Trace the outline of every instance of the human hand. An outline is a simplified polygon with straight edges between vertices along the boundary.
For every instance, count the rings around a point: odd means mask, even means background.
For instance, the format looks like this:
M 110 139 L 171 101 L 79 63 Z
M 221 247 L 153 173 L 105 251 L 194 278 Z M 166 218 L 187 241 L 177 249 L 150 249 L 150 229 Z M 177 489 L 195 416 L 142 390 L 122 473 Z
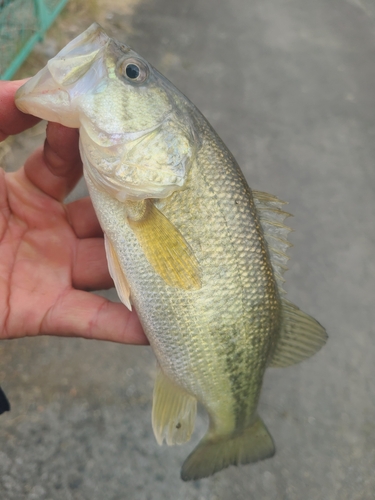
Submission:
M 103 236 L 89 197 L 65 205 L 63 201 L 82 176 L 82 166 L 78 149 L 78 131 L 49 122 L 44 147 L 37 150 L 26 160 L 24 167 L 13 173 L 6 173 L 0 168 L 0 339 L 7 339 L 40 335 L 76 336 L 86 338 L 136 344 L 146 344 L 147 340 L 135 312 L 129 312 L 123 304 L 111 302 L 102 297 L 89 293 L 89 290 L 106 289 L 114 286 L 108 271 L 105 253 Z M 0 82 L 0 141 L 12 134 L 16 134 L 34 125 L 39 120 L 19 111 L 14 105 L 14 93 L 23 82 Z

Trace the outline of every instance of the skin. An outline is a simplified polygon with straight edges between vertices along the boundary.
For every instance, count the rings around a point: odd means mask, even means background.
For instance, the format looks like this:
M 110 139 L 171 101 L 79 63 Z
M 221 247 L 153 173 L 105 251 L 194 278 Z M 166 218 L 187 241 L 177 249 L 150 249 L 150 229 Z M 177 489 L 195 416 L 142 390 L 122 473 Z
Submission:
M 109 274 L 105 254 L 103 236 L 89 197 L 67 204 L 62 202 L 82 177 L 82 166 L 78 149 L 78 131 L 53 123 L 48 123 L 45 145 L 34 152 L 16 173 L 6 173 L 0 170 L 0 340 L 42 335 L 52 335 L 112 341 L 120 343 L 148 344 L 135 311 L 129 312 L 123 304 L 111 302 L 102 297 L 89 293 L 90 290 L 107 289 L 114 286 Z M 0 142 L 32 126 L 39 120 L 19 111 L 14 104 L 14 94 L 24 81 L 0 82 Z

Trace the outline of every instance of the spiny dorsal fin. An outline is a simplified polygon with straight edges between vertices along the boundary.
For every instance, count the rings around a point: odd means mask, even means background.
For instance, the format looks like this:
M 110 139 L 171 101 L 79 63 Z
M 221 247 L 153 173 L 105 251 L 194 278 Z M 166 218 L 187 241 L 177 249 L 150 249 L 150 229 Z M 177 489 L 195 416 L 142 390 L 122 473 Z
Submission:
M 289 259 L 285 252 L 292 245 L 287 241 L 287 237 L 291 229 L 283 223 L 284 219 L 292 215 L 281 208 L 286 202 L 281 201 L 276 197 L 267 193 L 258 191 L 253 191 L 254 200 L 262 227 L 264 232 L 264 236 L 267 242 L 270 255 L 271 262 L 279 288 L 279 292 L 284 292 L 282 287 L 284 282 L 283 274 L 287 269 L 287 262 Z
M 182 444 L 189 440 L 194 428 L 196 413 L 197 403 L 196 399 L 174 383 L 165 375 L 158 364 L 153 397 L 152 420 L 152 425 L 157 442 L 160 446 L 165 438 L 167 445 Z
M 325 329 L 313 318 L 300 310 L 297 306 L 286 300 L 282 299 L 282 323 L 280 331 L 280 335 L 271 359 L 269 366 L 274 367 L 284 367 L 292 365 L 310 357 L 322 348 L 321 347 L 327 342 L 327 335 Z

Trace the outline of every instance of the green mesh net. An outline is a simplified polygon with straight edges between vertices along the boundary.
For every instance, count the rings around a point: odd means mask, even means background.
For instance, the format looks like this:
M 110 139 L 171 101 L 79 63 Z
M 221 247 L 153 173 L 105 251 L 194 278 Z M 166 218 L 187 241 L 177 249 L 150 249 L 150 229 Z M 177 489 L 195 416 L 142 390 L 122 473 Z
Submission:
M 0 79 L 10 79 L 14 73 L 26 58 L 36 43 L 42 39 L 45 32 L 49 27 L 67 2 L 67 0 L 0 0 Z

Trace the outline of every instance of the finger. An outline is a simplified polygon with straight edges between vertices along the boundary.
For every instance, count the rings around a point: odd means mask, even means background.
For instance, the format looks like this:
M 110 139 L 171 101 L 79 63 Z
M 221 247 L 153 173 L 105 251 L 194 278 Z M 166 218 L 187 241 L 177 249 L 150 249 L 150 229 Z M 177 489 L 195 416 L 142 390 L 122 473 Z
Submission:
M 0 81 L 0 141 L 5 140 L 10 135 L 17 134 L 26 129 L 31 127 L 37 123 L 39 119 L 30 115 L 25 114 L 19 110 L 17 108 L 14 101 L 15 94 L 17 90 L 26 80 L 22 80 L 18 81 Z
M 91 238 L 78 241 L 75 260 L 72 272 L 72 280 L 74 288 L 85 290 L 95 290 L 108 289 L 114 286 L 112 279 L 109 274 L 106 257 L 103 238 Z
M 46 141 L 44 147 L 44 154 L 47 165 L 51 172 L 56 176 L 68 179 L 70 178 L 77 179 L 77 170 L 79 171 L 78 179 L 82 174 L 82 164 L 79 151 L 79 134 L 78 129 L 69 128 L 57 123 L 53 123 L 49 122 L 47 126 L 46 135 Z
M 75 233 L 78 238 L 90 238 L 102 236 L 103 232 L 100 226 L 97 218 L 90 198 L 86 197 L 70 203 L 66 205 L 66 208 L 68 219 Z
M 41 334 L 81 337 L 89 339 L 103 340 L 129 344 L 147 345 L 148 342 L 135 311 L 130 312 L 123 304 L 111 302 L 102 297 L 84 291 L 72 290 L 62 297 L 59 301 L 45 316 L 41 328 Z
M 63 201 L 64 199 L 75 186 L 82 175 L 82 164 L 79 153 L 78 146 L 78 142 L 79 134 L 77 129 L 71 129 L 55 123 L 49 123 L 47 129 L 47 138 L 43 149 L 39 149 L 29 157 L 25 164 L 25 174 L 32 183 L 46 194 L 59 201 Z

